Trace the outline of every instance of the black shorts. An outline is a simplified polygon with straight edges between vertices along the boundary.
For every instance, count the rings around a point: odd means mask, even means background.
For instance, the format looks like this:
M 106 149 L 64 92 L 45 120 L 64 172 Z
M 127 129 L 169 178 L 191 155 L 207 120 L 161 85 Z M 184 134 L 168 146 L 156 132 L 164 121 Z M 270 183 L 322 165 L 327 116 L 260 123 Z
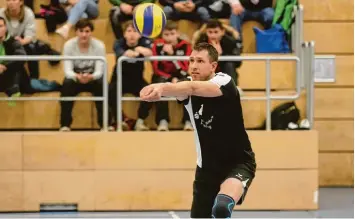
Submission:
M 218 173 L 202 169 L 198 167 L 196 168 L 195 179 L 193 186 L 193 200 L 191 210 L 191 218 L 211 218 L 212 213 L 212 209 L 215 198 L 220 190 L 220 186 L 226 179 L 231 178 L 235 178 L 241 180 L 244 186 L 244 192 L 242 196 L 236 204 L 240 206 L 243 202 L 247 193 L 248 189 L 252 182 L 255 176 L 256 166 L 255 162 L 248 162 L 241 164 L 239 164 L 232 168 L 228 168 L 218 172 Z

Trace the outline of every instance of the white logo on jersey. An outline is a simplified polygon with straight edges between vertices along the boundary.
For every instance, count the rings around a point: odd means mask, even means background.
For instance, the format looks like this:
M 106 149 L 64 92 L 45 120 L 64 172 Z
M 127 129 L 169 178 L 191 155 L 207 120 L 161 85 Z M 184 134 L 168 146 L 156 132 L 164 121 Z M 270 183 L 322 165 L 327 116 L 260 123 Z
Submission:
M 247 179 L 243 181 L 243 176 L 239 173 L 236 175 L 235 176 L 241 180 L 243 187 L 246 187 L 247 183 L 249 180 L 250 179 Z
M 203 104 L 202 104 L 199 110 L 199 111 L 194 114 L 195 119 L 197 120 L 201 118 L 200 124 L 204 127 L 210 129 L 212 129 L 211 123 L 212 123 L 214 117 L 212 116 L 209 118 L 211 119 L 205 120 L 202 118 L 203 110 Z
M 201 107 L 198 112 L 196 112 L 194 116 L 196 118 L 194 119 L 199 119 L 200 117 L 201 115 L 202 117 L 203 109 L 203 105 L 202 103 Z
M 244 189 L 247 185 L 247 181 L 248 183 L 249 179 L 244 180 L 246 181 L 242 181 L 242 182 Z

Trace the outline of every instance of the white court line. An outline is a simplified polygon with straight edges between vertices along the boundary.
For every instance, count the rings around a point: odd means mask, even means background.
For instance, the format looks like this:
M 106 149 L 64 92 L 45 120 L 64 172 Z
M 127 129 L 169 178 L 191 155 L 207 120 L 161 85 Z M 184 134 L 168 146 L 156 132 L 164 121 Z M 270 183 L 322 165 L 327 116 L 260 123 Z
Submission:
M 170 211 L 168 212 L 173 219 L 180 219 L 180 218 L 177 214 L 176 215 L 174 211 Z

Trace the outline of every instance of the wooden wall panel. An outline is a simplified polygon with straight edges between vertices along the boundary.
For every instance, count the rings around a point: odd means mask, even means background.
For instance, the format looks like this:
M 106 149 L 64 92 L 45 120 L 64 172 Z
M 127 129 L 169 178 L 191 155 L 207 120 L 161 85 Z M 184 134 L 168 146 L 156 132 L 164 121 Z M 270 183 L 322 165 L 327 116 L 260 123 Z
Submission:
M 350 120 L 342 121 L 331 121 L 325 120 L 327 121 L 315 121 L 314 126 L 315 130 L 317 130 L 319 134 L 319 141 L 320 151 L 332 151 L 336 152 L 341 151 L 354 151 L 354 121 Z
M 0 171 L 0 203 L 1 203 L 0 207 L 0 211 L 22 211 L 23 209 L 23 173 L 19 171 Z
M 354 186 L 354 153 L 340 153 L 334 152 L 336 153 L 320 153 L 319 174 L 319 186 Z
M 354 51 L 354 26 L 353 22 L 349 23 L 336 23 L 324 22 L 322 23 L 317 22 L 313 23 L 304 23 L 304 41 L 315 41 L 315 52 L 318 54 L 322 53 L 329 54 L 339 53 L 344 54 L 352 54 Z
M 95 180 L 96 210 L 139 210 L 143 209 L 150 210 L 189 210 L 191 206 L 192 196 L 192 187 L 194 171 L 102 171 L 96 172 Z M 249 190 L 244 205 L 235 209 L 257 209 L 262 210 L 281 209 L 293 210 L 316 209 L 317 207 L 314 197 L 318 184 L 318 175 L 316 170 L 294 170 L 290 171 L 278 170 L 261 170 L 256 173 L 256 177 L 253 182 Z M 269 179 L 284 179 L 275 181 Z
M 40 204 L 55 204 L 59 203 L 78 204 L 78 210 L 82 211 L 86 211 L 95 209 L 94 182 L 94 172 L 88 171 L 26 171 L 24 174 L 24 211 L 39 211 Z
M 22 148 L 22 144 L 23 140 L 22 133 L 1 133 L 0 136 L 1 141 L 0 146 L 0 170 L 22 170 L 23 160 Z
M 307 21 L 345 21 L 354 20 L 354 14 L 353 10 L 354 6 L 354 1 L 350 0 L 320 0 L 322 1 L 314 0 L 300 0 L 300 4 L 304 5 L 304 20 Z
M 108 170 L 117 169 L 121 170 L 154 169 L 171 169 L 194 169 L 196 166 L 195 138 L 193 132 L 170 132 L 166 133 L 156 132 L 143 132 L 137 133 L 133 132 L 123 133 L 106 133 L 94 132 L 89 134 L 84 132 L 74 132 L 70 133 L 61 133 L 25 134 L 23 138 L 23 148 L 24 170 Z M 249 134 L 252 145 L 256 155 L 257 164 L 259 169 L 272 169 L 281 167 L 291 169 L 317 168 L 318 164 L 317 158 L 318 154 L 318 142 L 317 133 L 312 131 L 306 132 L 299 132 L 295 131 L 291 132 L 279 131 L 268 132 L 262 131 L 250 131 Z M 303 156 L 303 162 L 299 162 L 299 156 Z M 295 141 L 289 142 L 290 137 Z M 275 137 L 279 140 L 274 141 Z
M 354 115 L 353 103 L 354 99 L 354 93 L 353 88 L 339 88 L 335 89 L 331 88 L 315 88 L 315 110 L 314 114 L 315 118 L 332 118 L 330 119 L 337 118 L 347 118 L 352 119 Z
M 99 141 L 97 137 L 99 135 L 93 133 L 89 134 L 81 132 L 65 133 L 48 132 L 40 135 L 34 133 L 24 134 L 23 139 L 24 169 L 27 170 L 93 170 L 95 167 L 95 142 Z
M 192 191 L 192 185 L 194 178 L 194 171 L 192 170 L 185 171 L 181 170 L 144 171 L 138 170 L 136 171 L 96 171 L 95 176 L 95 190 L 92 191 L 95 194 L 96 200 L 95 206 L 96 210 L 139 210 L 144 209 L 148 210 L 167 209 L 171 210 L 176 209 L 189 209 L 191 205 Z
M 0 120 L 0 127 L 1 129 L 22 128 L 24 124 L 24 102 L 22 101 L 16 101 L 16 106 L 10 106 L 8 105 L 8 101 L 0 101 L 0 109 L 2 117 Z M 0 93 L 0 97 L 6 97 L 8 96 L 4 93 Z
M 319 207 L 315 196 L 318 190 L 318 171 L 314 170 L 264 170 L 256 172 L 256 176 L 249 190 L 243 206 L 235 207 L 237 209 L 243 209 L 250 210 L 254 209 L 263 210 L 275 209 L 293 210 L 316 209 Z M 277 182 L 269 179 L 283 179 Z M 291 198 L 296 197 L 298 198 Z
M 96 160 L 95 164 L 97 169 L 179 169 L 194 168 L 196 165 L 196 156 L 194 142 L 194 137 L 192 132 L 170 132 L 166 133 L 154 132 L 132 132 L 128 133 L 110 133 L 106 134 L 102 133 L 98 136 L 98 140 L 96 144 Z
M 318 168 L 318 135 L 316 131 L 309 131 L 305 133 L 300 132 L 278 131 L 267 132 L 263 131 L 249 131 L 248 133 L 254 152 L 255 150 L 257 164 L 259 169 L 301 169 Z M 299 162 L 299 157 L 302 157 L 302 162 Z M 272 140 L 278 138 L 277 142 Z M 291 144 L 290 139 L 293 139 Z

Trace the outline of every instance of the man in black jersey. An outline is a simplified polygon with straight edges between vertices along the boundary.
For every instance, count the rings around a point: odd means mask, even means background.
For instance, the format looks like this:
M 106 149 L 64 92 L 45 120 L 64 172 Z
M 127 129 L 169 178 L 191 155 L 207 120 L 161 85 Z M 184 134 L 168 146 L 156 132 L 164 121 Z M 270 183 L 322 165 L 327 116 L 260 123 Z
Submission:
M 140 95 L 141 99 L 145 101 L 159 101 L 162 96 L 173 96 L 184 103 L 190 117 L 195 130 L 197 157 L 197 164 L 193 189 L 193 201 L 191 211 L 191 218 L 230 218 L 235 204 L 242 204 L 251 183 L 255 175 L 256 168 L 255 157 L 247 134 L 244 125 L 240 97 L 235 84 L 229 75 L 222 73 L 215 73 L 218 59 L 218 53 L 212 45 L 207 43 L 200 43 L 195 45 L 189 59 L 189 65 L 190 81 L 185 81 L 174 84 L 168 83 L 153 84 L 145 87 L 141 90 Z

